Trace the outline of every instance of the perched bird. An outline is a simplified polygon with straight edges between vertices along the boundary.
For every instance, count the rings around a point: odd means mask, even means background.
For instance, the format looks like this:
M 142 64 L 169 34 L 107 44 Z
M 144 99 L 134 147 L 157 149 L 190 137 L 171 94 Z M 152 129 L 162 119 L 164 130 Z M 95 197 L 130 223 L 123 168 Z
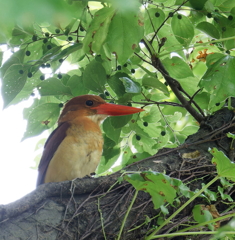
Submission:
M 58 182 L 68 180 L 72 180 L 76 178 L 81 178 L 95 171 L 102 155 L 103 143 L 102 133 L 99 126 L 102 121 L 109 116 L 118 116 L 131 114 L 143 111 L 143 109 L 107 103 L 99 96 L 89 95 L 83 95 L 73 98 L 67 102 L 58 120 L 58 126 L 51 134 L 45 144 L 43 154 L 38 169 L 38 173 L 37 186 L 44 183 L 51 182 Z

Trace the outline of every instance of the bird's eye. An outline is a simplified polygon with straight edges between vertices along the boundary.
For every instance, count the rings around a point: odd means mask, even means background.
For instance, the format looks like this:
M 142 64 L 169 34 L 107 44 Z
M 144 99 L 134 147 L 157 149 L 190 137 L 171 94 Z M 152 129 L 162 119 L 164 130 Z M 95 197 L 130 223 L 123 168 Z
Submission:
M 87 100 L 86 103 L 87 106 L 92 106 L 93 105 L 93 101 L 89 100 Z

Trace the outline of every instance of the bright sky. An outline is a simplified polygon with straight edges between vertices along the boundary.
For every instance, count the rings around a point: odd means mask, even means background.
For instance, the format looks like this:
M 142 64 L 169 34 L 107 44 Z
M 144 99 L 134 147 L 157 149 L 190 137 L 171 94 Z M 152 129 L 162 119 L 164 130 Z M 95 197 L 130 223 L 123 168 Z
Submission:
M 37 142 L 44 137 L 47 137 L 48 133 L 45 133 L 40 136 L 24 140 L 25 141 L 21 142 L 26 126 L 27 122 L 23 118 L 23 108 L 31 105 L 32 100 L 23 102 L 17 105 L 12 106 L 2 111 L 3 107 L 3 102 L 1 97 L 0 102 L 0 170 L 0 187 L 1 191 L 0 200 L 0 204 L 6 204 L 10 202 L 14 201 L 22 197 L 28 193 L 35 189 L 37 174 L 37 170 L 30 167 L 35 167 L 34 157 L 39 153 L 35 151 L 35 147 Z

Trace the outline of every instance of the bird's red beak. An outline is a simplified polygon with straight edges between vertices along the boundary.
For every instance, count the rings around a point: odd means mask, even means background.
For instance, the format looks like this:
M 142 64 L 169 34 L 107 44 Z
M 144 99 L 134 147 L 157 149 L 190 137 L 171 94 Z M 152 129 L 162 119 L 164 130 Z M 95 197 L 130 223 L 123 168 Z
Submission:
M 113 116 L 119 116 L 132 114 L 144 111 L 145 110 L 133 107 L 121 105 L 112 104 L 108 103 L 103 103 L 105 104 L 100 104 L 99 106 L 91 108 L 97 110 L 97 114 L 101 114 Z

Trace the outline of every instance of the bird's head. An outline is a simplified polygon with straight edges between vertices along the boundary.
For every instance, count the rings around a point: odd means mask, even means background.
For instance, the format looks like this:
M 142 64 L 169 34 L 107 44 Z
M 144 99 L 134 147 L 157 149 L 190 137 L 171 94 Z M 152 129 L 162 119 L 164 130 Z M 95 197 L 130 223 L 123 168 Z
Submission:
M 107 116 L 119 116 L 137 113 L 145 110 L 128 106 L 126 106 L 107 103 L 101 98 L 101 97 L 93 95 L 83 95 L 81 96 L 75 97 L 71 99 L 71 100 L 67 102 L 62 112 L 58 121 L 60 123 L 71 120 L 72 119 L 79 116 L 84 116 L 92 118 L 95 122 L 100 123 L 100 121 L 104 120 Z

